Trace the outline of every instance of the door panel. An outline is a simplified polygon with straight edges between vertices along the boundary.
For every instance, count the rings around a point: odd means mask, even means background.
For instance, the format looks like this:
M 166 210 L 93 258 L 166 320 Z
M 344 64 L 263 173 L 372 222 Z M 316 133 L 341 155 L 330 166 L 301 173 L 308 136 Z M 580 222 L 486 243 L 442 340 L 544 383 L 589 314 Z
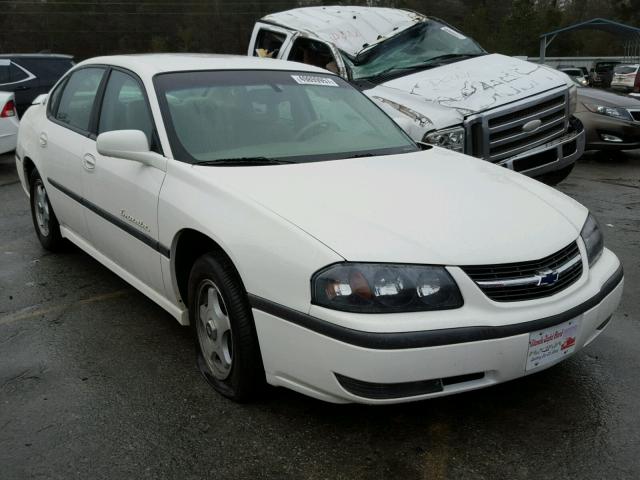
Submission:
M 82 202 L 84 193 L 82 177 L 82 158 L 87 148 L 89 124 L 98 89 L 105 71 L 103 68 L 86 68 L 74 72 L 65 84 L 60 86 L 52 95 L 56 100 L 39 134 L 39 142 L 42 152 L 41 173 L 49 184 L 47 191 L 59 222 L 84 239 L 89 238 Z
M 90 204 L 85 212 L 93 246 L 106 256 L 157 292 L 164 294 L 164 284 L 162 280 L 157 215 L 158 197 L 165 175 L 164 171 L 132 161 L 103 156 L 97 152 L 95 141 L 89 139 L 83 157 L 83 181 L 86 199 Z M 131 129 L 142 130 L 150 141 L 154 139 L 152 117 L 141 86 L 136 78 L 118 70 L 112 70 L 106 86 L 98 126 L 98 133 L 116 130 Z

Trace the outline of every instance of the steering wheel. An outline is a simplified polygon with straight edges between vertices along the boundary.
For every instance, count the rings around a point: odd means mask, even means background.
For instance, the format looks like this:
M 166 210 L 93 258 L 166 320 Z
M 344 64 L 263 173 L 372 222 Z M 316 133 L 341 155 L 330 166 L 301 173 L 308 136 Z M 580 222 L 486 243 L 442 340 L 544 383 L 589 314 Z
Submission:
M 295 141 L 299 141 L 306 140 L 312 137 L 329 130 L 329 129 L 333 128 L 337 130 L 340 127 L 334 122 L 322 120 L 315 120 L 304 127 L 297 133 L 294 139 Z

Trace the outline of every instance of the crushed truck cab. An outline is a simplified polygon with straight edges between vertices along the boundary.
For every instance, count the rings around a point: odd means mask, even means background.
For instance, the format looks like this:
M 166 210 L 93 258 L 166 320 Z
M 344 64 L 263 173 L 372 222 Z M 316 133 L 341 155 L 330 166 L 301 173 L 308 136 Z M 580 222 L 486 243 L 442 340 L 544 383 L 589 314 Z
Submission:
M 312 64 L 335 72 L 355 85 L 398 123 L 414 140 L 429 143 L 477 157 L 555 184 L 564 178 L 584 151 L 585 137 L 583 125 L 573 115 L 577 99 L 576 88 L 566 74 L 545 66 L 498 54 L 488 54 L 475 41 L 441 20 L 411 11 L 390 8 L 344 7 L 302 7 L 265 16 L 254 27 L 248 50 L 250 56 L 278 58 Z

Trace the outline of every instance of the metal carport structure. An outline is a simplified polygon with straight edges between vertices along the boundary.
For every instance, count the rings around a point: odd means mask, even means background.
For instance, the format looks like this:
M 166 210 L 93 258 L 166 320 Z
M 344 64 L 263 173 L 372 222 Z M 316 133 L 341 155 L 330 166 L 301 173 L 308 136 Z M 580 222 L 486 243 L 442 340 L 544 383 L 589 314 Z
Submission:
M 599 30 L 620 36 L 624 46 L 624 55 L 630 62 L 635 61 L 640 62 L 640 28 L 601 18 L 597 18 L 575 24 L 540 35 L 540 63 L 544 63 L 546 56 L 546 49 L 559 34 L 577 30 Z

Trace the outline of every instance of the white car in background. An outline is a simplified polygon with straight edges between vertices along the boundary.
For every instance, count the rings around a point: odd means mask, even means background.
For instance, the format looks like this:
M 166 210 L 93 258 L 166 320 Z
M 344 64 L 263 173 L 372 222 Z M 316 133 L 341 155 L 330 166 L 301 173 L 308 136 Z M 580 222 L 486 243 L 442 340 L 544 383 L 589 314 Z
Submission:
M 627 64 L 623 65 L 619 65 L 615 66 L 611 83 L 611 88 L 628 92 L 640 93 L 640 64 Z
M 249 398 L 265 381 L 331 402 L 393 403 L 422 399 L 485 387 L 539 371 L 559 362 L 591 343 L 609 323 L 622 295 L 623 275 L 619 259 L 603 245 L 602 232 L 586 208 L 561 193 L 521 174 L 443 148 L 416 144 L 369 99 L 336 74 L 297 63 L 243 57 L 188 55 L 107 56 L 82 62 L 63 77 L 45 101 L 27 110 L 20 129 L 16 163 L 24 189 L 30 196 L 35 229 L 44 248 L 55 250 L 66 237 L 163 307 L 183 325 L 192 324 L 199 351 L 199 365 L 217 392 L 239 401 Z
M 0 91 L 0 154 L 15 151 L 19 126 L 19 122 L 16 110 L 14 94 L 11 92 Z

